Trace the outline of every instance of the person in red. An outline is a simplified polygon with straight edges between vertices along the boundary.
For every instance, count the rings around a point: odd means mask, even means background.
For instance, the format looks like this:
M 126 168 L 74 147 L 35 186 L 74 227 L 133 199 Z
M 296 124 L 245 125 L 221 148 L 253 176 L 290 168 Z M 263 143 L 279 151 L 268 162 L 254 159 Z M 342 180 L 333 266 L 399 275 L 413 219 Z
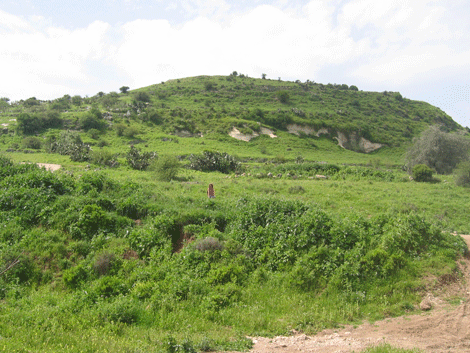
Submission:
M 210 183 L 207 192 L 207 196 L 210 198 L 215 198 L 215 194 L 213 185 L 214 184 Z

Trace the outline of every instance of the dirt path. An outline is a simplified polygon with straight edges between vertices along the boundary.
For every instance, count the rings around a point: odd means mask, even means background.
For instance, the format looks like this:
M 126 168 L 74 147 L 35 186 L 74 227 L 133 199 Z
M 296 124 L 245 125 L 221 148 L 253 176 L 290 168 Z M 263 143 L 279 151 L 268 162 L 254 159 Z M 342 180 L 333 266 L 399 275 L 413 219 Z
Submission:
M 356 328 L 348 327 L 338 330 L 325 330 L 314 336 L 299 334 L 288 337 L 264 338 L 252 338 L 255 343 L 251 353 L 284 353 L 303 352 L 340 353 L 359 352 L 370 346 L 386 343 L 394 347 L 407 349 L 418 348 L 425 352 L 438 353 L 465 353 L 470 352 L 470 259 L 463 259 L 460 264 L 464 279 L 443 280 L 441 287 L 433 290 L 434 295 L 429 293 L 427 298 L 423 301 L 432 304 L 432 310 L 413 315 L 379 321 L 372 324 L 366 323 Z M 464 298 L 458 306 L 451 306 L 441 298 Z M 470 248 L 470 235 L 461 235 L 465 240 Z

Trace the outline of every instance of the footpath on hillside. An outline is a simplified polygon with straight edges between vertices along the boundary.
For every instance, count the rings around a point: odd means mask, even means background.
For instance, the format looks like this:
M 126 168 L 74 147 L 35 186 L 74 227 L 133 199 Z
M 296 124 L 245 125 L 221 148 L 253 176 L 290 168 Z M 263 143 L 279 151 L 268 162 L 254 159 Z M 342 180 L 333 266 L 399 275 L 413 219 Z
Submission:
M 368 347 L 384 344 L 389 344 L 394 347 L 408 349 L 418 348 L 424 352 L 437 353 L 470 353 L 470 319 L 469 315 L 470 283 L 470 258 L 464 258 L 459 263 L 464 278 L 454 278 L 447 281 L 443 278 L 439 287 L 433 289 L 433 293 L 429 293 L 423 302 L 433 307 L 430 311 L 424 311 L 419 314 L 387 319 L 372 323 L 365 323 L 357 327 L 347 326 L 341 329 L 325 330 L 313 336 L 309 336 L 297 333 L 287 337 L 282 336 L 273 338 L 253 337 L 254 346 L 250 353 L 291 353 L 296 352 L 341 353 L 360 352 Z M 444 298 L 462 298 L 460 305 L 450 305 Z M 470 235 L 462 235 L 462 236 L 470 248 Z

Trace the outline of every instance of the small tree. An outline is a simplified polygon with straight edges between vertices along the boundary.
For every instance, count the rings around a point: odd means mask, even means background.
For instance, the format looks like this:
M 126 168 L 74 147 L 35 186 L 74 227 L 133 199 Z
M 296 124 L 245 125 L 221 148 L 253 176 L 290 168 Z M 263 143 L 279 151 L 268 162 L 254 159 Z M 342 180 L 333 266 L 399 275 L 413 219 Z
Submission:
M 429 182 L 433 180 L 433 170 L 426 165 L 424 164 L 418 164 L 413 166 L 412 171 L 412 176 L 415 181 L 420 182 Z
M 128 86 L 123 86 L 119 88 L 119 90 L 122 91 L 120 92 L 124 94 L 128 92 L 129 88 Z
M 462 136 L 441 131 L 438 126 L 432 126 L 423 132 L 419 138 L 414 139 L 413 144 L 408 151 L 405 158 L 408 171 L 411 172 L 414 165 L 419 164 L 424 164 L 433 169 L 440 174 L 450 174 L 457 164 L 467 159 L 468 153 L 470 146 L 470 141 Z
M 266 74 L 264 73 L 262 73 L 261 77 L 263 78 L 261 79 L 266 79 Z

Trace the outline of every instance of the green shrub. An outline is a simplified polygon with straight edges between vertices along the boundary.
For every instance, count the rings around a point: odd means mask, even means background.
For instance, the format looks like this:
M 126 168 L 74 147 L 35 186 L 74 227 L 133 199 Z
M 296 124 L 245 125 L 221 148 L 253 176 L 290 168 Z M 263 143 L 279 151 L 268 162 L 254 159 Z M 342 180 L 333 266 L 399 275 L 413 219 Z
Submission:
M 279 101 L 284 104 L 288 103 L 290 99 L 290 96 L 288 92 L 284 90 L 276 92 L 276 95 Z
M 84 116 L 80 118 L 80 128 L 85 129 L 83 130 L 88 131 L 91 129 L 95 129 L 101 131 L 105 129 L 107 124 L 105 120 L 104 120 L 101 112 L 96 108 L 92 108 L 89 112 L 87 112 Z
M 76 266 L 68 269 L 64 271 L 62 277 L 63 281 L 66 286 L 67 287 L 73 289 L 77 288 L 84 282 L 85 282 L 88 277 L 88 271 L 83 264 L 80 264 Z
M 466 187 L 470 187 L 470 162 L 466 161 L 461 163 L 457 165 L 455 172 L 456 177 L 455 181 L 456 185 Z
M 228 173 L 237 171 L 241 168 L 241 164 L 232 156 L 226 153 L 217 152 L 211 151 L 204 151 L 201 155 L 197 155 L 191 154 L 189 157 L 190 163 L 189 167 L 190 169 L 208 172 L 213 171 L 217 171 L 228 174 Z
M 94 270 L 97 275 L 102 276 L 116 273 L 119 267 L 120 262 L 114 253 L 106 251 L 99 254 L 95 257 L 95 261 L 93 265 Z
M 117 155 L 112 153 L 108 151 L 100 150 L 96 150 L 98 151 L 91 151 L 89 155 L 89 159 L 91 163 L 99 165 L 106 166 L 113 168 L 120 166 L 117 157 Z
M 93 282 L 92 289 L 93 293 L 99 297 L 113 297 L 118 295 L 127 293 L 128 289 L 125 284 L 123 279 L 116 276 L 104 276 Z
M 120 322 L 126 324 L 132 324 L 137 322 L 141 313 L 141 309 L 139 303 L 129 296 L 121 296 L 116 297 L 112 302 L 104 302 L 100 305 L 99 310 L 99 315 L 102 320 L 109 322 Z
M 36 149 L 40 149 L 41 147 L 41 141 L 39 138 L 35 137 L 28 137 L 24 139 L 22 143 L 24 148 Z
M 98 139 L 100 135 L 100 131 L 97 129 L 93 128 L 89 130 L 88 131 L 88 135 L 93 139 Z
M 139 170 L 145 170 L 150 164 L 152 159 L 155 158 L 155 154 L 150 152 L 141 152 L 141 150 L 137 148 L 132 145 L 129 152 L 126 155 L 126 159 L 128 164 L 132 169 Z
M 89 160 L 90 148 L 89 146 L 83 143 L 78 133 L 70 131 L 62 131 L 60 135 L 59 139 L 57 139 L 53 136 L 50 137 L 46 143 L 46 150 L 50 153 L 58 153 L 62 155 L 69 155 L 71 160 L 74 161 L 80 162 Z
M 415 181 L 420 182 L 429 182 L 433 180 L 433 171 L 431 168 L 424 164 L 418 164 L 413 166 L 412 171 L 412 176 Z
M 139 91 L 135 93 L 134 96 L 136 100 L 136 101 L 145 102 L 150 102 L 150 97 L 146 92 L 142 91 Z
M 211 251 L 222 251 L 224 248 L 223 244 L 216 238 L 211 237 L 207 237 L 205 238 L 200 240 L 196 243 L 195 248 L 200 251 L 202 252 Z
M 176 179 L 178 172 L 180 168 L 180 164 L 176 156 L 167 155 L 161 156 L 154 162 L 153 168 L 159 180 L 164 181 L 168 181 Z

